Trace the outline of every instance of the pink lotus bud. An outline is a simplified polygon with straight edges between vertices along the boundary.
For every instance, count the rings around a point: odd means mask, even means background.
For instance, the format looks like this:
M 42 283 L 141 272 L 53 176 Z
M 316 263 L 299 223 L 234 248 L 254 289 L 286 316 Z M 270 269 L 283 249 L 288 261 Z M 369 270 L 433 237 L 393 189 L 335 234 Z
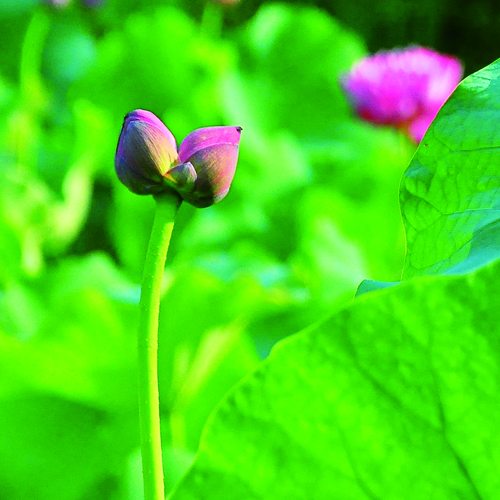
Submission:
M 390 125 L 403 130 L 416 142 L 420 141 L 441 107 L 459 83 L 463 72 L 462 64 L 454 57 L 440 54 L 430 49 L 418 47 L 380 52 L 357 63 L 348 74 L 342 77 L 341 84 L 343 89 L 358 115 L 366 120 L 376 124 Z
M 161 192 L 169 188 L 163 175 L 174 165 L 178 163 L 178 157 L 175 138 L 164 124 L 152 112 L 141 110 L 136 110 L 126 115 L 120 135 L 115 158 L 115 170 L 121 182 L 136 194 L 153 194 Z
M 207 207 L 223 199 L 229 190 L 236 169 L 241 127 L 209 127 L 196 130 L 190 133 L 181 144 L 177 154 L 175 139 L 166 126 L 150 111 L 136 110 L 126 115 L 120 135 L 115 158 L 115 169 L 120 181 L 136 194 L 156 194 L 174 188 L 184 200 L 199 208 Z
M 179 148 L 179 160 L 181 164 L 173 168 L 166 173 L 166 178 L 171 180 L 171 185 L 177 188 L 184 200 L 199 208 L 203 208 L 218 202 L 224 198 L 229 190 L 236 168 L 241 131 L 241 127 L 218 126 L 198 129 L 192 132 L 184 139 Z

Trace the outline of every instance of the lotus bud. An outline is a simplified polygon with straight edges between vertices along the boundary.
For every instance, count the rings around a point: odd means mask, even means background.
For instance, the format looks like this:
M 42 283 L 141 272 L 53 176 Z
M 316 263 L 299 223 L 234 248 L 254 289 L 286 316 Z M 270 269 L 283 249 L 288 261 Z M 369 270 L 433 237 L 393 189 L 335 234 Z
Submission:
M 152 112 L 141 110 L 135 110 L 125 116 L 117 148 L 115 159 L 115 170 L 120 181 L 133 192 L 137 194 L 156 194 L 169 189 L 164 174 L 174 166 L 179 163 L 175 138 L 165 125 Z
M 236 168 L 241 131 L 241 127 L 218 126 L 198 129 L 190 133 L 182 142 L 179 148 L 179 160 L 181 164 L 174 167 L 167 172 L 166 177 L 173 186 L 177 186 L 178 191 L 184 200 L 197 207 L 202 208 L 207 207 L 222 200 L 228 193 Z
M 220 126 L 203 128 L 191 132 L 182 142 L 177 153 L 175 138 L 164 124 L 150 111 L 136 110 L 126 115 L 120 135 L 115 158 L 115 170 L 120 180 L 133 192 L 139 194 L 156 194 L 173 189 L 186 201 L 199 208 L 207 207 L 222 200 L 228 193 L 236 168 L 241 131 L 241 127 Z

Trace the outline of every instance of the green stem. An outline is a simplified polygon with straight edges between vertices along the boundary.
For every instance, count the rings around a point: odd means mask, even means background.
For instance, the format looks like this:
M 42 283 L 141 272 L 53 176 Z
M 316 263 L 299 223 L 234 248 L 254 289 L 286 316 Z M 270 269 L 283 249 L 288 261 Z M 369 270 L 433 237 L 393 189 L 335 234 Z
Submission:
M 140 303 L 140 317 L 138 347 L 138 384 L 143 476 L 144 484 L 144 500 L 164 500 L 164 490 L 161 446 L 157 359 L 159 303 L 165 262 L 176 213 L 181 203 L 177 193 L 169 192 L 156 196 L 156 211 L 145 263 L 142 283 Z

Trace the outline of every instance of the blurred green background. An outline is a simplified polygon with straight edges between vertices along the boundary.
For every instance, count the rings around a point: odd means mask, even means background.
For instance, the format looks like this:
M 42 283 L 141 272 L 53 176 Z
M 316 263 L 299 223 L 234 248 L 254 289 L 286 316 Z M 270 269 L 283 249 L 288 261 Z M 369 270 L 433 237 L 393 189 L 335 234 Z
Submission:
M 338 85 L 339 75 L 368 52 L 416 43 L 459 56 L 464 62 L 467 75 L 495 59 L 500 7 L 494 2 L 380 0 L 267 3 L 243 0 L 229 7 L 210 1 L 105 0 L 92 8 L 82 0 L 74 0 L 64 9 L 34 0 L 2 0 L 0 4 L 0 425 L 0 500 L 141 499 L 140 457 L 135 386 L 135 337 L 140 276 L 152 219 L 153 200 L 132 194 L 116 180 L 112 163 L 123 116 L 136 107 L 151 110 L 162 118 L 179 141 L 193 129 L 213 125 L 239 125 L 243 127 L 239 164 L 231 192 L 222 204 L 202 210 L 181 206 L 168 259 L 160 322 L 160 382 L 166 486 L 168 491 L 191 463 L 206 418 L 225 392 L 258 364 L 276 341 L 306 327 L 350 301 L 361 279 L 399 280 L 404 256 L 404 237 L 398 203 L 398 182 L 416 147 L 396 131 L 363 123 L 353 116 Z

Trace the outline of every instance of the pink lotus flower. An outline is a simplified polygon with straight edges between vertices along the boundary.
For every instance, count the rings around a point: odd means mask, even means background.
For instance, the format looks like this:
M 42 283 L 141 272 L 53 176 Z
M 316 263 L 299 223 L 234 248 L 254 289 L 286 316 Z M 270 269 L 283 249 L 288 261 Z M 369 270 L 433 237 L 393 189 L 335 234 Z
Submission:
M 237 162 L 241 127 L 209 127 L 198 129 L 190 133 L 182 142 L 178 150 L 175 138 L 165 125 L 153 113 L 143 110 L 136 110 L 126 115 L 120 135 L 115 158 L 115 170 L 120 181 L 133 192 L 137 194 L 157 194 L 173 188 L 186 201 L 199 208 L 207 207 L 222 200 L 228 192 L 235 172 Z
M 463 68 L 459 60 L 454 57 L 440 54 L 430 49 L 419 47 L 410 47 L 406 49 L 397 49 L 390 51 L 382 51 L 357 63 L 348 74 L 341 77 L 341 85 L 347 97 L 360 117 L 375 124 L 391 125 L 406 132 L 415 142 L 419 143 L 439 110 L 461 80 Z

